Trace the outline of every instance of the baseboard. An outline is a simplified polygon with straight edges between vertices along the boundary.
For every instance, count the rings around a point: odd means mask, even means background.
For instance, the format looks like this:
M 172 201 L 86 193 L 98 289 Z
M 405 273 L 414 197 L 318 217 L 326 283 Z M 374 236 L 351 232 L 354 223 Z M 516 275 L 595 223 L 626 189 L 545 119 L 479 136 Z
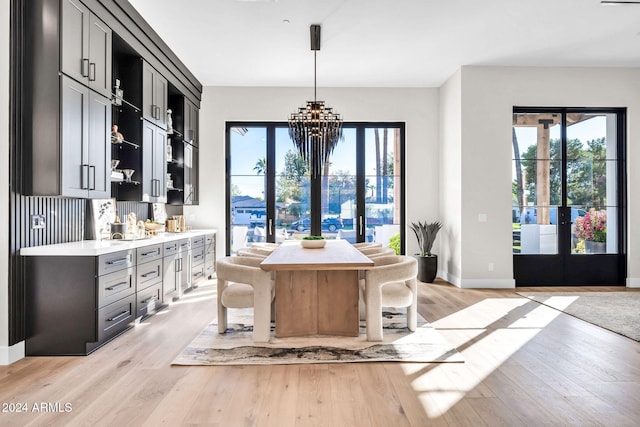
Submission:
M 437 277 L 442 279 L 455 286 L 459 288 L 460 286 L 460 279 L 457 277 L 446 272 L 440 271 L 439 271 L 437 275 Z
M 629 288 L 640 288 L 640 278 L 627 278 L 626 281 L 626 286 Z
M 463 279 L 461 282 L 460 288 L 467 289 L 479 288 L 486 289 L 515 289 L 515 279 Z
M 10 347 L 0 346 L 0 366 L 4 366 L 9 365 L 25 357 L 25 343 L 26 342 L 22 341 Z

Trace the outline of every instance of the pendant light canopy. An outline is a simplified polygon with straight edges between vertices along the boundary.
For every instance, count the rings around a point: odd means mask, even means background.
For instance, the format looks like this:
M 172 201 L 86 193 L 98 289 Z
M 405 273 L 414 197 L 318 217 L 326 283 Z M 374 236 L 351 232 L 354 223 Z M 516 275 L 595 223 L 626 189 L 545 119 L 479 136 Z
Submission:
M 324 101 L 317 101 L 317 84 L 316 80 L 317 68 L 316 54 L 320 49 L 320 25 L 311 25 L 310 29 L 311 43 L 311 49 L 314 53 L 314 101 L 307 101 L 306 107 L 300 107 L 297 112 L 292 113 L 289 119 L 289 135 L 304 161 L 306 162 L 313 177 L 321 175 L 324 164 L 328 162 L 330 156 L 338 142 L 342 137 L 342 119 L 338 113 L 333 112 L 332 108 L 325 106 Z

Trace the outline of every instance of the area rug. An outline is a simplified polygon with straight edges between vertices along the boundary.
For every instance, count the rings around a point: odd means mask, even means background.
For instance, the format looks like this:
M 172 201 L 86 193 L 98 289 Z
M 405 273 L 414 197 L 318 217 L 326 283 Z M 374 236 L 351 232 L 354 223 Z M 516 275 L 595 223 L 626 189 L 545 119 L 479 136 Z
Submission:
M 269 343 L 252 343 L 251 316 L 243 316 L 230 319 L 226 333 L 219 334 L 216 322 L 209 324 L 171 364 L 178 365 L 262 365 L 364 362 L 464 362 L 462 355 L 443 338 L 429 323 L 421 319 L 415 332 L 408 331 L 404 316 L 396 313 L 385 313 L 383 334 L 384 342 L 367 342 L 363 321 L 360 327 L 360 335 L 356 337 L 313 336 L 309 337 L 275 338 L 272 324 L 272 337 Z
M 516 292 L 520 295 L 606 329 L 640 342 L 640 291 L 624 291 L 622 292 Z

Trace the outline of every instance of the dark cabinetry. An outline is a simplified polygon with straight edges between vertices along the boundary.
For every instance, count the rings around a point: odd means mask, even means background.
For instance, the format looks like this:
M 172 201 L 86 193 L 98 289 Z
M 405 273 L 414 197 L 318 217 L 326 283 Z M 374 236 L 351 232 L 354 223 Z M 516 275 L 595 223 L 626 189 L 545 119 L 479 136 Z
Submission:
M 145 121 L 143 124 L 143 142 L 142 185 L 142 201 L 149 202 L 166 202 L 167 198 L 166 181 L 166 159 L 165 155 L 167 137 L 165 131 L 159 127 Z
M 105 198 L 110 196 L 110 169 L 109 165 L 111 157 L 108 130 L 111 119 L 111 104 L 109 99 L 102 96 L 83 85 L 65 76 L 61 76 L 61 85 L 62 100 L 61 111 L 61 137 L 62 141 L 60 158 L 61 188 L 60 194 L 64 196 L 86 198 Z
M 196 147 L 198 146 L 198 133 L 199 115 L 199 111 L 197 107 L 191 102 L 185 99 L 184 114 L 184 139 L 192 145 Z
M 61 39 L 61 71 L 72 78 L 86 85 L 106 97 L 111 97 L 111 82 L 112 30 L 88 9 L 84 4 L 77 0 L 62 0 L 61 23 L 60 27 Z
M 26 257 L 26 296 L 31 305 L 27 315 L 27 327 L 26 354 L 30 356 L 41 355 L 86 355 L 116 336 L 130 327 L 135 315 L 136 294 L 135 281 L 135 250 L 127 250 L 97 257 L 91 256 L 61 257 L 50 256 Z
M 143 114 L 143 118 L 161 127 L 166 130 L 167 122 L 167 105 L 168 83 L 166 79 L 147 62 L 143 61 L 142 72 Z

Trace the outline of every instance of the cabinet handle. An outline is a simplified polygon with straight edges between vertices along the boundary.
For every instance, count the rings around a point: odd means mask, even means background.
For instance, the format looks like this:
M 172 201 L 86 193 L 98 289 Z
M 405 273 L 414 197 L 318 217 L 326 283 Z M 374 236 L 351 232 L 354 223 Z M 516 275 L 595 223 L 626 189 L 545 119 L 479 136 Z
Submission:
M 89 171 L 93 171 L 92 175 L 93 179 L 92 178 L 93 185 L 91 184 L 89 184 L 89 190 L 95 190 L 96 174 L 96 170 L 95 166 L 89 166 Z
M 146 256 L 150 255 L 155 254 L 159 251 L 155 250 L 154 250 L 152 251 L 146 252 L 141 254 L 141 256 Z
M 81 71 L 81 75 L 84 77 L 88 77 L 89 75 L 89 59 L 87 58 L 83 58 L 82 60 Z
M 174 272 L 177 273 L 180 271 L 179 266 L 179 259 L 176 259 L 174 265 Z
M 122 264 L 127 262 L 128 258 L 118 258 L 120 259 L 111 260 L 106 262 L 106 264 L 111 265 L 117 265 Z
M 122 287 L 124 286 L 128 286 L 129 284 L 129 282 L 121 282 L 117 284 L 106 288 L 106 290 L 112 291 Z
M 143 301 L 141 301 L 141 304 L 146 304 L 152 301 L 154 301 L 158 299 L 154 296 L 151 297 Z
M 89 177 L 89 166 L 88 164 L 84 164 L 80 167 L 82 168 L 81 173 L 81 188 L 84 189 L 89 189 L 89 183 L 88 185 Z
M 118 315 L 107 319 L 109 322 L 118 320 L 128 315 L 129 313 L 129 311 L 124 311 Z
M 195 260 L 200 259 L 198 258 L 202 258 L 203 255 L 196 255 L 192 258 Z
M 193 275 L 194 278 L 196 278 L 203 275 L 204 274 L 200 271 L 199 271 L 194 274 Z
M 158 271 L 151 271 L 147 273 L 141 275 L 141 277 L 145 278 L 152 275 L 158 275 Z
M 94 63 L 90 63 L 89 66 L 89 74 L 88 72 L 89 81 L 95 81 L 96 79 L 96 64 Z

